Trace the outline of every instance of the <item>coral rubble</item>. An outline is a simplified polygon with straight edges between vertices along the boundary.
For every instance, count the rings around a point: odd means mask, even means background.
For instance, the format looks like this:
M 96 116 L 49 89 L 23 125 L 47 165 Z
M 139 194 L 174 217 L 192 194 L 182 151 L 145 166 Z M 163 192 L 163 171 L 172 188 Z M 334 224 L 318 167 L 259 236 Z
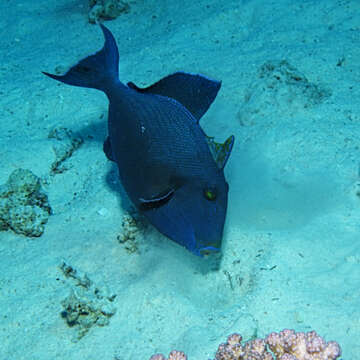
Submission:
M 137 221 L 134 217 L 129 214 L 125 214 L 123 217 L 122 224 L 122 232 L 117 237 L 119 243 L 124 245 L 125 249 L 128 253 L 134 253 L 138 251 L 138 245 L 137 236 L 139 232 L 139 227 L 138 229 Z
M 37 237 L 42 235 L 44 231 L 44 227 L 48 220 L 48 218 L 51 213 L 51 208 L 49 204 L 47 195 L 42 191 L 40 179 L 29 170 L 23 169 L 18 169 L 12 172 L 6 183 L 0 186 L 0 230 L 6 230 L 11 229 L 16 233 L 31 237 Z
M 66 319 L 67 324 L 71 327 L 75 327 L 77 331 L 77 336 L 74 340 L 80 340 L 94 325 L 101 326 L 109 325 L 109 318 L 115 314 L 116 310 L 113 304 L 116 295 L 110 292 L 105 288 L 100 288 L 93 283 L 86 274 L 83 274 L 64 262 L 59 266 L 66 278 L 71 278 L 75 284 L 71 288 L 69 296 L 64 299 L 61 303 L 63 307 L 63 311 L 61 312 L 61 316 Z
M 305 107 L 311 107 L 319 104 L 331 96 L 331 90 L 321 85 L 310 82 L 303 74 L 285 60 L 280 61 L 268 61 L 261 66 L 259 72 L 259 78 L 263 79 L 268 88 L 273 90 L 275 95 L 284 96 L 284 94 L 290 103 L 292 97 L 302 98 L 302 105 Z M 284 93 L 284 87 L 288 90 L 287 94 Z
M 75 136 L 72 131 L 66 128 L 60 127 L 59 128 L 55 128 L 48 133 L 48 138 L 57 140 L 53 147 L 54 152 L 56 157 L 55 161 L 51 165 L 51 174 L 57 174 L 62 173 L 68 169 L 64 164 L 66 160 L 70 158 L 74 152 L 76 150 L 82 145 L 83 141 L 82 136 Z
M 241 107 L 238 116 L 241 126 L 251 126 L 259 124 L 267 124 L 273 118 L 284 117 L 284 113 L 293 115 L 306 109 L 308 110 L 321 104 L 325 101 L 332 95 L 332 91 L 323 85 L 309 81 L 306 76 L 294 67 L 286 60 L 280 61 L 268 61 L 261 66 L 258 72 L 258 78 L 252 82 L 246 91 L 243 105 Z
M 109 20 L 117 18 L 121 13 L 127 13 L 130 8 L 129 4 L 121 0 L 90 0 L 89 3 L 90 10 L 88 15 L 89 23 L 96 23 L 100 20 Z

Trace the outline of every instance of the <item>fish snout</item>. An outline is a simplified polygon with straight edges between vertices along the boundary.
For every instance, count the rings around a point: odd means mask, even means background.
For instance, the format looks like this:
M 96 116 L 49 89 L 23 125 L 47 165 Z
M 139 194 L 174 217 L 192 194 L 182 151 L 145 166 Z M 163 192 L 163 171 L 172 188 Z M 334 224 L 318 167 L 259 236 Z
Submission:
M 221 248 L 221 241 L 220 241 L 218 246 L 214 246 L 210 245 L 199 249 L 199 254 L 200 256 L 204 256 L 211 255 L 211 254 L 220 252 Z

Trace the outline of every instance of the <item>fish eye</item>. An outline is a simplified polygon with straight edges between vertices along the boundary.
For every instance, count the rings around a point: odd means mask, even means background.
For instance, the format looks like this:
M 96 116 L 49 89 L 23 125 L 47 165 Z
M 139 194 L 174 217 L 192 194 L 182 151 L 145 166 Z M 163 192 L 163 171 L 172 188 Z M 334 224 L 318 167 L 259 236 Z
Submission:
M 212 201 L 214 201 L 216 199 L 217 195 L 216 189 L 212 188 L 208 188 L 204 189 L 204 196 L 207 200 Z

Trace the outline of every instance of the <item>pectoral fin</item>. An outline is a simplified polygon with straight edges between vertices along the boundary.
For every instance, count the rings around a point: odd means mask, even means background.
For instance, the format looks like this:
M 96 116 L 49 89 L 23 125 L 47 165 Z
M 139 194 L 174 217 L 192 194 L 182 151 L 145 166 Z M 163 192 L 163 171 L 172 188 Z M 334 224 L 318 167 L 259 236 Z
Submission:
M 140 198 L 139 200 L 141 205 L 140 205 L 142 210 L 148 210 L 158 208 L 165 204 L 170 200 L 173 195 L 175 191 L 174 189 L 169 189 L 167 191 L 157 195 L 148 199 Z
M 217 165 L 219 169 L 223 169 L 226 164 L 232 150 L 234 142 L 234 137 L 232 134 L 223 144 L 215 142 L 213 137 L 206 136 L 206 139 L 208 143 L 209 148 Z

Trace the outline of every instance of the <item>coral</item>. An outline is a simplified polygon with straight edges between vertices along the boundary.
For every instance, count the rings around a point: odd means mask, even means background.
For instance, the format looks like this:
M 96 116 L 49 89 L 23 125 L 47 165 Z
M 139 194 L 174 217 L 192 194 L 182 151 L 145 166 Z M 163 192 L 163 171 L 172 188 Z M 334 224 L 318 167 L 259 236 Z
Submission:
M 51 174 L 57 174 L 62 173 L 68 169 L 64 164 L 65 161 L 72 156 L 73 152 L 80 147 L 84 140 L 79 136 L 74 136 L 71 130 L 66 128 L 60 127 L 59 128 L 55 128 L 48 133 L 48 138 L 59 140 L 53 147 L 54 152 L 56 157 L 55 161 L 51 164 Z
M 229 336 L 226 343 L 220 344 L 215 356 L 215 360 L 335 360 L 340 357 L 341 353 L 340 345 L 333 341 L 327 342 L 314 331 L 305 333 L 301 332 L 297 333 L 293 330 L 286 329 L 278 333 L 273 332 L 264 339 L 254 339 L 242 344 L 242 336 L 238 334 L 233 334 Z M 153 355 L 149 360 L 188 360 L 184 352 L 172 351 L 167 359 L 164 355 L 160 354 Z
M 0 230 L 6 230 L 11 229 L 16 233 L 31 237 L 37 237 L 42 235 L 49 216 L 51 211 L 47 196 L 41 188 L 41 184 L 40 179 L 29 170 L 23 169 L 18 169 L 12 172 L 6 184 L 0 186 Z
M 89 23 L 96 23 L 100 20 L 109 20 L 117 18 L 121 13 L 128 13 L 130 8 L 129 4 L 121 0 L 90 0 L 89 3 L 90 10 L 88 15 Z
M 61 303 L 63 307 L 63 311 L 61 312 L 61 316 L 66 319 L 67 324 L 71 327 L 75 327 L 77 331 L 77 335 L 74 341 L 81 339 L 90 329 L 93 325 L 102 326 L 109 325 L 109 318 L 115 314 L 116 310 L 113 304 L 116 295 L 109 292 L 106 288 L 102 289 L 94 284 L 87 275 L 76 270 L 71 266 L 64 262 L 59 266 L 66 278 L 71 278 L 75 284 L 71 288 L 69 296 L 64 299 Z

